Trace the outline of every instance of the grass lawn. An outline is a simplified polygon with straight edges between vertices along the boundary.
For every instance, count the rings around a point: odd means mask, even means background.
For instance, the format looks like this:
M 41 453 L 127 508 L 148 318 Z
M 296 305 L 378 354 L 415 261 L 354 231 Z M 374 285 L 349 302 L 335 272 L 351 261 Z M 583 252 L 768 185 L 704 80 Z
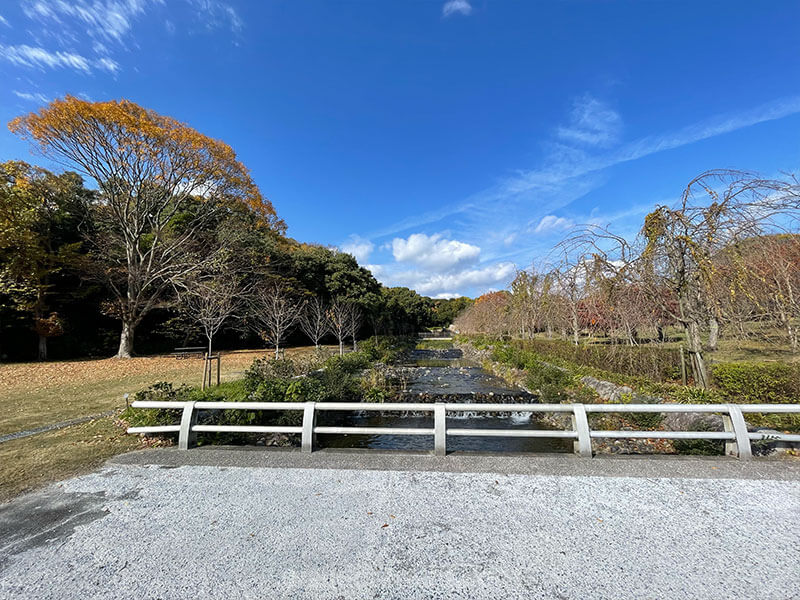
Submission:
M 16 432 L 125 407 L 124 393 L 132 394 L 159 381 L 199 386 L 202 376 L 202 359 L 177 360 L 170 357 L 140 357 L 126 360 L 111 359 L 7 364 L 0 365 L 0 435 Z M 138 436 L 128 435 L 114 423 L 115 418 L 107 417 L 58 430 L 0 443 L 0 501 L 49 482 L 63 479 L 95 468 L 109 457 L 142 446 Z M 253 360 L 270 354 L 268 350 L 226 352 L 221 355 L 221 381 L 231 381 L 241 378 Z M 314 352 L 313 346 L 287 349 L 287 358 Z
M 202 359 L 177 360 L 170 357 L 141 357 L 125 360 L 112 359 L 6 364 L 0 366 L 0 435 L 31 429 L 36 427 L 125 407 L 124 393 L 132 394 L 159 381 L 199 386 L 202 378 Z M 269 355 L 268 350 L 224 352 L 221 361 L 221 381 L 229 381 L 240 378 L 255 358 Z M 314 351 L 312 346 L 287 349 L 288 357 Z

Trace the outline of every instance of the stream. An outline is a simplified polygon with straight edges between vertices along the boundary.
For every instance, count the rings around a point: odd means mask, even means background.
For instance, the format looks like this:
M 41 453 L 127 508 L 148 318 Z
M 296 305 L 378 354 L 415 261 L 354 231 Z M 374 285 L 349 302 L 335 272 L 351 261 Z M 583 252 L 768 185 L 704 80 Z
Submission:
M 448 349 L 429 350 L 415 349 L 405 362 L 393 368 L 394 373 L 403 383 L 403 389 L 392 402 L 432 403 L 436 402 L 459 403 L 530 403 L 538 401 L 536 396 L 518 388 L 510 387 L 506 382 L 464 358 L 461 351 L 452 347 Z M 447 436 L 447 451 L 510 452 L 572 452 L 572 440 L 535 438 Z M 319 434 L 319 446 L 338 448 L 369 448 L 403 450 L 433 450 L 433 435 L 387 435 Z M 386 427 L 410 427 L 433 428 L 433 413 L 383 413 L 367 411 L 360 413 L 321 413 L 318 425 Z M 447 428 L 526 429 L 551 429 L 533 413 L 474 413 L 448 414 Z

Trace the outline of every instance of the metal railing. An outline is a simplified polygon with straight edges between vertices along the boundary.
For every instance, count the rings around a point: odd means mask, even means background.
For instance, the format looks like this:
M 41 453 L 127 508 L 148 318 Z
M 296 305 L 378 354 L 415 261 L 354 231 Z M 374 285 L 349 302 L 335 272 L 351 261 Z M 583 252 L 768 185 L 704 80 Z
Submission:
M 430 435 L 434 436 L 434 454 L 445 456 L 447 436 L 561 438 L 574 440 L 574 451 L 582 457 L 592 457 L 592 439 L 700 439 L 725 441 L 725 453 L 746 460 L 752 457 L 750 441 L 757 440 L 800 442 L 800 434 L 749 432 L 743 415 L 752 413 L 783 414 L 800 413 L 800 405 L 780 404 L 701 404 L 477 404 L 451 403 L 369 403 L 305 402 L 283 403 L 247 402 L 194 402 L 134 401 L 131 407 L 155 409 L 181 409 L 182 413 L 181 424 L 127 428 L 128 433 L 179 433 L 179 449 L 187 449 L 195 445 L 197 432 L 260 433 L 278 433 L 301 434 L 301 449 L 309 453 L 315 448 L 315 434 Z M 588 413 L 716 413 L 722 416 L 724 431 L 663 431 L 591 430 L 587 417 Z M 572 421 L 572 430 L 502 429 L 448 428 L 446 421 L 448 413 L 505 412 L 569 413 Z M 392 427 L 320 426 L 315 423 L 319 411 L 392 411 L 433 413 L 433 427 L 398 428 Z M 302 426 L 244 425 L 218 425 L 198 424 L 198 413 L 204 410 L 246 410 L 303 411 Z

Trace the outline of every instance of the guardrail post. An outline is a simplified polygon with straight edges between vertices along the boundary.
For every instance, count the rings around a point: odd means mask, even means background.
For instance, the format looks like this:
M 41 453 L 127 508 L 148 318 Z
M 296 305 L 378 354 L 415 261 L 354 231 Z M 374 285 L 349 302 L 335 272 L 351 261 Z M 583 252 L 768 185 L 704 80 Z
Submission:
M 434 403 L 434 454 L 437 456 L 446 456 L 446 411 L 444 403 Z
M 574 444 L 574 451 L 582 457 L 588 458 L 592 458 L 592 446 L 586 410 L 584 404 L 573 404 L 573 413 L 572 417 L 573 427 L 577 435 L 577 440 Z
M 725 446 L 725 454 L 731 456 L 738 456 L 739 459 L 748 460 L 752 458 L 750 442 L 747 425 L 740 407 L 734 404 L 727 404 L 728 415 L 722 414 L 724 430 L 735 434 L 735 441 L 726 441 Z
M 197 422 L 197 412 L 195 409 L 195 402 L 186 402 L 184 405 L 179 434 L 179 440 L 178 445 L 180 450 L 187 450 L 196 444 L 196 433 L 192 429 Z
M 315 411 L 315 402 L 306 402 L 304 408 L 302 429 L 301 448 L 302 452 L 311 453 L 314 448 L 315 437 L 314 432 L 316 412 Z

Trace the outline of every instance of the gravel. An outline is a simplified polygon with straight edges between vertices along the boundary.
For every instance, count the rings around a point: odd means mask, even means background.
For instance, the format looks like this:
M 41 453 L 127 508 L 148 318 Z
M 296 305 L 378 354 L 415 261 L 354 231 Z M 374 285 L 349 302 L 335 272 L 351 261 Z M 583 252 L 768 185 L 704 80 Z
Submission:
M 113 464 L 99 471 L 23 497 L 0 507 L 0 597 L 5 598 L 626 598 L 800 598 L 800 483 L 795 479 L 725 479 L 674 477 L 576 476 L 396 470 L 140 465 Z

